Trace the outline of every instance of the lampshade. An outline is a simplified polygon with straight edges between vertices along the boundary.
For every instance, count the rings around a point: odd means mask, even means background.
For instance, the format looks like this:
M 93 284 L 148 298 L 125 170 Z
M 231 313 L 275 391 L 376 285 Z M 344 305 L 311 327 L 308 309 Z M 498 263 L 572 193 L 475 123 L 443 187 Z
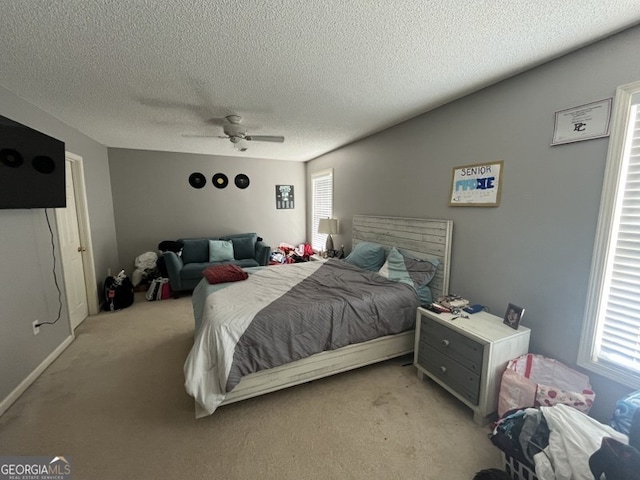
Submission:
M 338 233 L 338 220 L 333 218 L 323 218 L 319 220 L 318 229 L 318 233 L 323 234 L 333 234 Z

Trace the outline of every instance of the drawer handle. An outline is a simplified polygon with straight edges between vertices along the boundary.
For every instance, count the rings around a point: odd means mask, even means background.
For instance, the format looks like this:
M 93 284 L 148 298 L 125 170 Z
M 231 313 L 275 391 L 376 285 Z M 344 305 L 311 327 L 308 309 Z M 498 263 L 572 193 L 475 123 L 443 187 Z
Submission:
M 448 347 L 450 343 L 449 340 L 444 339 L 440 342 L 446 347 Z
M 447 369 L 445 366 L 440 366 L 440 368 L 443 374 L 444 373 L 445 373 Z

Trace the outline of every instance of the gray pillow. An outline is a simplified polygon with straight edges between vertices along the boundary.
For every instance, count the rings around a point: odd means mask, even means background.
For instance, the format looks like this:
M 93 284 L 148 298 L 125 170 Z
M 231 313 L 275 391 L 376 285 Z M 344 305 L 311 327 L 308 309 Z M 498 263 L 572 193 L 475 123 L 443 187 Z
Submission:
M 366 270 L 378 272 L 385 262 L 385 247 L 376 243 L 364 241 L 357 244 L 351 253 L 346 257 L 344 261 L 351 264 Z
M 416 258 L 405 252 L 401 252 L 397 248 L 393 247 L 389 252 L 387 259 L 382 268 L 380 269 L 379 274 L 391 280 L 402 282 L 414 287 L 420 299 L 422 305 L 429 305 L 432 301 L 432 294 L 428 285 L 436 274 L 437 267 L 440 262 L 436 259 L 427 260 Z
M 235 259 L 239 260 L 246 259 L 254 259 L 257 239 L 257 235 L 252 233 L 250 234 L 229 235 L 221 238 L 225 240 L 230 240 L 233 244 Z
M 186 239 L 182 240 L 184 244 L 182 258 L 184 264 L 193 263 L 200 263 L 207 262 L 209 254 L 209 246 L 207 238 L 199 238 L 195 239 Z
M 232 238 L 231 240 L 238 259 L 253 259 L 255 256 L 255 239 L 251 237 L 247 237 L 243 238 Z

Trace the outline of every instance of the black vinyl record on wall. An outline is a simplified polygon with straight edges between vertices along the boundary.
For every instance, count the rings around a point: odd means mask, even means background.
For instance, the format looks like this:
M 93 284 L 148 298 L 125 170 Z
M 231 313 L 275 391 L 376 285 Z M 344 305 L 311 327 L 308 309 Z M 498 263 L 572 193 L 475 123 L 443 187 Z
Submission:
M 221 189 L 227 187 L 228 183 L 229 183 L 228 178 L 225 174 L 221 173 L 216 173 L 212 178 L 212 182 L 215 187 Z
M 238 188 L 242 189 L 246 189 L 249 185 L 250 181 L 248 176 L 244 174 L 237 174 L 235 178 L 235 184 Z
M 41 173 L 46 174 L 50 174 L 55 170 L 56 166 L 54 161 L 51 157 L 43 155 L 33 157 L 32 164 L 35 170 Z
M 189 177 L 189 183 L 193 188 L 200 189 L 204 187 L 206 183 L 206 179 L 204 175 L 203 174 L 198 172 L 193 172 Z
M 23 158 L 21 154 L 17 150 L 13 149 L 2 149 L 0 152 L 0 162 L 8 167 L 15 168 L 20 167 L 23 163 Z

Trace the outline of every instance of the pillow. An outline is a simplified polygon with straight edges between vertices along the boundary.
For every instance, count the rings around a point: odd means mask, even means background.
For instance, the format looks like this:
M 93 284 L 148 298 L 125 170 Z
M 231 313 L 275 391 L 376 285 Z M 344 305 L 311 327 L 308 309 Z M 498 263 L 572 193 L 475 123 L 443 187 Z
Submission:
M 233 245 L 231 241 L 219 240 L 209 240 L 209 262 L 215 262 L 230 261 L 234 260 L 234 252 Z
M 257 234 L 241 234 L 239 235 L 232 235 L 223 237 L 224 240 L 228 240 L 232 242 L 234 251 L 235 258 L 239 260 L 246 259 L 254 259 L 256 254 L 255 249 L 256 251 Z
M 209 267 L 202 271 L 204 276 L 210 284 L 213 284 L 245 280 L 248 278 L 248 274 L 240 267 L 234 264 L 226 264 L 222 265 L 218 265 Z
M 387 257 L 386 261 L 378 273 L 383 276 L 391 280 L 405 283 L 412 286 L 416 291 L 420 299 L 421 305 L 429 305 L 432 301 L 431 291 L 428 285 L 435 275 L 437 267 L 440 262 L 436 259 L 426 260 L 415 258 L 406 253 L 400 252 L 397 248 L 392 247 Z
M 184 264 L 191 263 L 201 263 L 206 262 L 209 255 L 209 246 L 207 238 L 196 238 L 192 239 L 183 239 L 183 245 L 184 243 L 182 258 Z
M 351 264 L 366 270 L 378 272 L 385 262 L 385 249 L 382 245 L 371 242 L 364 241 L 357 244 L 350 254 L 346 257 L 344 261 Z
M 238 259 L 253 259 L 255 256 L 255 246 L 256 240 L 250 237 L 246 237 L 244 238 L 235 238 L 231 239 L 235 250 L 238 252 Z

